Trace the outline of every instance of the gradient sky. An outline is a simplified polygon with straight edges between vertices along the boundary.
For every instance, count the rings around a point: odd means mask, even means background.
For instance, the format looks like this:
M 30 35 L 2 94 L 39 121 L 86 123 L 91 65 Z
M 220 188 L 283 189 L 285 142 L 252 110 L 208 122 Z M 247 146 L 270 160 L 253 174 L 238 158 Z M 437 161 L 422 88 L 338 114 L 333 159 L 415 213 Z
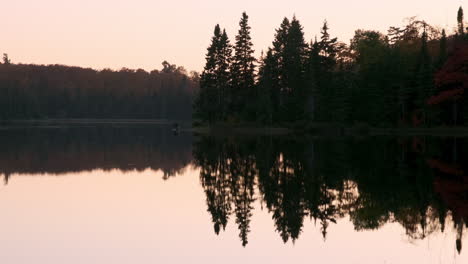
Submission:
M 0 52 L 7 52 L 14 63 L 60 64 L 73 65 L 100 69 L 105 68 L 119 69 L 123 67 L 134 68 L 142 68 L 147 70 L 160 69 L 163 59 L 191 70 L 201 70 L 204 64 L 204 56 L 211 37 L 214 25 L 219 23 L 226 28 L 231 40 L 236 33 L 241 12 L 246 11 L 250 17 L 250 23 L 257 56 L 270 45 L 274 35 L 274 31 L 279 25 L 283 17 L 296 15 L 304 27 L 307 40 L 311 39 L 320 32 L 320 26 L 325 18 L 329 21 L 332 35 L 347 43 L 352 36 L 355 29 L 374 29 L 386 32 L 389 26 L 402 25 L 405 17 L 416 16 L 432 24 L 452 30 L 456 23 L 456 13 L 459 6 L 468 0 L 348 0 L 344 1 L 292 0 L 239 0 L 235 1 L 215 0 L 134 0 L 130 1 L 108 0 L 82 0 L 78 1 L 64 0 L 9 0 L 1 2 L 2 13 L 0 23 Z

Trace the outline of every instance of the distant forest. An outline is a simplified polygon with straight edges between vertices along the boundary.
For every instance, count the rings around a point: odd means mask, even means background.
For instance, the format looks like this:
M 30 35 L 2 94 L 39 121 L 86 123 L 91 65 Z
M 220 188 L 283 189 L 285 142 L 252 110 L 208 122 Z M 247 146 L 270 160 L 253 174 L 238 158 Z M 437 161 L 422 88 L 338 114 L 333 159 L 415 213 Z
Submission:
M 99 71 L 91 69 L 58 65 L 34 65 L 12 64 L 7 54 L 4 54 L 3 62 L 0 66 L 0 120 L 17 119 L 68 118 L 136 118 L 159 119 L 180 119 L 187 120 L 192 118 L 192 103 L 194 94 L 198 89 L 198 75 L 194 72 L 188 74 L 184 68 L 173 65 L 165 61 L 161 71 L 156 70 L 148 72 L 141 69 L 133 70 L 124 68 L 119 71 L 106 69 Z
M 200 92 L 195 104 L 195 116 L 207 123 L 229 123 L 252 122 L 266 124 L 303 124 L 310 121 L 324 123 L 356 125 L 361 124 L 384 127 L 403 126 L 456 126 L 468 124 L 468 97 L 463 95 L 468 86 L 468 36 L 464 21 L 463 10 L 460 6 L 457 16 L 457 31 L 451 35 L 415 17 L 408 19 L 404 27 L 390 27 L 386 34 L 372 30 L 357 30 L 349 45 L 331 36 L 329 25 L 325 20 L 318 37 L 308 43 L 304 38 L 303 27 L 297 18 L 285 18 L 277 30 L 271 47 L 266 50 L 258 61 L 253 55 L 254 51 L 247 16 L 244 12 L 239 24 L 240 28 L 232 45 L 227 34 L 217 24 L 206 57 L 206 64 L 200 78 Z

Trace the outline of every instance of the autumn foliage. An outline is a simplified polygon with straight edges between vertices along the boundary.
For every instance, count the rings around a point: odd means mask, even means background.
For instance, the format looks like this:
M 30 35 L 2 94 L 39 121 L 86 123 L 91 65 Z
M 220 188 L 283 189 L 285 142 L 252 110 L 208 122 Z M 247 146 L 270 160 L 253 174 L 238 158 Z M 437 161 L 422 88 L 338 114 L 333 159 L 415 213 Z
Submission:
M 456 100 L 462 97 L 468 87 L 468 42 L 464 41 L 456 44 L 453 52 L 440 71 L 435 74 L 435 84 L 437 88 L 442 89 L 438 94 L 429 98 L 426 104 L 432 105 L 436 105 L 449 100 Z

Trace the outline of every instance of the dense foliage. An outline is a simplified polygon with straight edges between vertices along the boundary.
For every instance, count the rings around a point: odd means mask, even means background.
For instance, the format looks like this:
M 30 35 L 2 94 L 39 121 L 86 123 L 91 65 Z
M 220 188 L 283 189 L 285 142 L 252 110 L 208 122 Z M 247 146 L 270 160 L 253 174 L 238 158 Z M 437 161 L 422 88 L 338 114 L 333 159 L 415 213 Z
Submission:
M 193 95 L 198 88 L 198 76 L 193 72 L 190 76 L 183 68 L 164 62 L 162 71 L 155 70 L 149 73 L 141 69 L 137 70 L 123 69 L 119 71 L 105 70 L 98 71 L 91 69 L 54 65 L 49 66 L 12 64 L 5 53 L 4 63 L 0 65 L 0 119 L 66 118 L 156 118 L 179 119 L 191 119 Z
M 422 20 L 410 17 L 404 27 L 390 27 L 387 34 L 371 30 L 357 30 L 348 45 L 331 36 L 329 25 L 326 20 L 321 28 L 319 37 L 309 43 L 304 39 L 303 27 L 295 16 L 292 20 L 285 18 L 277 30 L 272 45 L 259 60 L 258 72 L 255 69 L 248 16 L 243 14 L 234 47 L 235 55 L 231 55 L 233 47 L 230 43 L 225 31 L 221 32 L 220 25 L 216 26 L 214 36 L 206 57 L 206 65 L 201 78 L 200 93 L 196 105 L 196 116 L 210 123 L 244 121 L 263 123 L 268 125 L 304 121 L 346 124 L 365 123 L 377 126 L 430 126 L 467 124 L 468 120 L 459 117 L 467 111 L 464 94 L 468 69 L 468 39 L 464 27 L 463 9 L 459 9 L 457 19 L 457 32 L 450 36 Z

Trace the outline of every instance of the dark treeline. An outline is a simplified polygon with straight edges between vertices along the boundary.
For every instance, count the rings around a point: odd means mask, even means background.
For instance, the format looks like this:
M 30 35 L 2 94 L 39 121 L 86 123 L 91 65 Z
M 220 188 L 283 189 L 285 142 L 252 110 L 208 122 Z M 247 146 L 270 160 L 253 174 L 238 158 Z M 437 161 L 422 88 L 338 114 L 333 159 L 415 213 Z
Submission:
M 168 127 L 145 127 L 93 127 L 85 128 L 73 127 L 58 129 L 22 129 L 0 130 L 0 174 L 4 175 L 6 182 L 12 174 L 61 174 L 101 169 L 106 171 L 116 169 L 123 171 L 130 171 L 135 170 L 142 171 L 148 169 L 161 170 L 166 178 L 182 172 L 192 161 L 192 134 L 181 133 L 178 137 L 173 135 Z
M 215 232 L 218 233 L 226 227 L 230 218 L 237 224 L 243 246 L 247 245 L 255 199 L 270 212 L 277 231 L 284 242 L 299 239 L 305 220 L 312 220 L 318 224 L 325 239 L 329 227 L 343 217 L 350 217 L 356 230 L 375 230 L 388 223 L 400 223 L 411 240 L 421 239 L 435 232 L 444 232 L 447 223 L 452 223 L 457 235 L 456 248 L 461 251 L 461 238 L 468 216 L 466 192 L 468 184 L 466 157 L 468 146 L 467 139 L 403 138 L 381 138 L 299 141 L 284 138 L 258 137 L 238 141 L 234 138 L 221 139 L 206 137 L 196 141 L 194 148 L 194 160 L 200 169 L 200 180 L 205 191 L 208 210 L 211 214 Z
M 193 95 L 198 89 L 198 75 L 193 71 L 190 75 L 182 68 L 163 61 L 163 69 L 151 71 L 124 69 L 117 71 L 107 69 L 99 71 L 83 68 L 58 65 L 34 65 L 12 64 L 6 53 L 3 62 L 0 66 L 0 119 L 76 118 L 135 118 L 158 119 L 178 119 L 189 120 L 192 116 L 192 107 Z
M 467 97 L 463 95 L 468 86 L 468 35 L 465 30 L 463 11 L 460 6 L 457 18 L 458 28 L 455 34 L 448 36 L 446 32 L 416 18 L 409 18 L 404 27 L 390 27 L 386 35 L 374 30 L 356 30 L 348 46 L 331 35 L 329 26 L 326 20 L 320 30 L 320 35 L 310 42 L 305 40 L 302 26 L 297 18 L 285 18 L 277 30 L 271 47 L 266 50 L 258 61 L 253 56 L 253 48 L 247 14 L 243 14 L 235 41 L 231 44 L 226 32 L 216 25 L 213 37 L 206 56 L 206 64 L 200 79 L 200 93 L 195 105 L 197 117 L 209 123 L 229 122 L 254 122 L 269 125 L 305 121 L 346 124 L 366 123 L 375 126 L 413 126 L 468 125 Z

